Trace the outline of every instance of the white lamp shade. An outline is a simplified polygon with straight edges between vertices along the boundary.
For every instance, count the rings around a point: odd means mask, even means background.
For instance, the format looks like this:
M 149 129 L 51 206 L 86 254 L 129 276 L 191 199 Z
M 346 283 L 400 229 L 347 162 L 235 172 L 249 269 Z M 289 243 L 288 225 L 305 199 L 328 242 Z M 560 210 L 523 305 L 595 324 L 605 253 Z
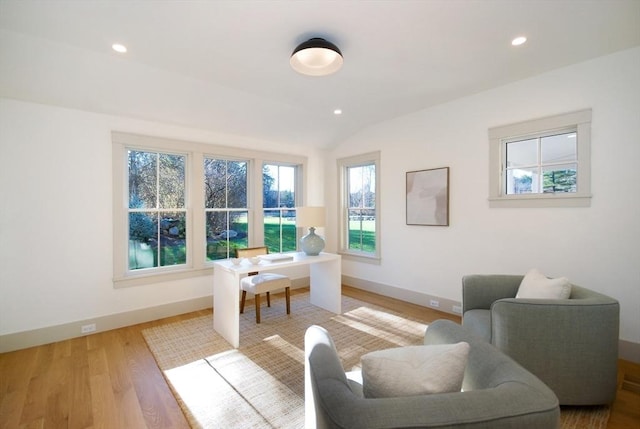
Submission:
M 296 225 L 299 227 L 323 227 L 325 224 L 325 220 L 326 216 L 324 207 L 297 207 L 296 210 Z

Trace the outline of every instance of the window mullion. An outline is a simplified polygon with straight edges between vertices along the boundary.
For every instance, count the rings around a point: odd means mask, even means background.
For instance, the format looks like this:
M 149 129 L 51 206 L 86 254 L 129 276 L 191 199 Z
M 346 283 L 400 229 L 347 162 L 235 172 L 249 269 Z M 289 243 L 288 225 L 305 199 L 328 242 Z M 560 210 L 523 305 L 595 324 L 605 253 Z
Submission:
M 157 244 L 156 248 L 157 268 L 161 267 L 160 248 L 161 250 L 161 235 L 160 237 L 161 228 L 160 213 L 159 209 L 160 205 L 159 189 L 160 177 L 159 179 L 160 171 L 160 160 L 159 153 L 156 153 L 155 156 L 156 160 L 155 175 L 155 204 L 154 211 L 156 222 L 156 232 Z
M 542 193 L 544 187 L 544 183 L 542 167 L 542 158 L 541 137 L 536 138 L 537 152 L 537 158 L 538 188 L 535 193 Z
M 192 244 L 187 248 L 187 263 L 194 268 L 204 268 L 206 260 L 206 230 L 205 193 L 204 154 L 201 152 L 193 152 L 187 159 L 187 170 L 186 181 L 187 191 L 185 206 L 187 209 L 187 241 Z

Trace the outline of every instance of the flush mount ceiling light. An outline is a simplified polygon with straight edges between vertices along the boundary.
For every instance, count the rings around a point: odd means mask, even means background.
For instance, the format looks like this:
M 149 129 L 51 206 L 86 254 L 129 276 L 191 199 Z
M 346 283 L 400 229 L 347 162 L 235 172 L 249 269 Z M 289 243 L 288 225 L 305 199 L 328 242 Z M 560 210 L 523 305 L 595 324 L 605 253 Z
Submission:
M 293 52 L 290 59 L 290 63 L 293 69 L 302 74 L 313 76 L 323 76 L 331 74 L 339 70 L 343 63 L 343 57 L 338 47 L 322 38 L 313 38 L 298 45 Z

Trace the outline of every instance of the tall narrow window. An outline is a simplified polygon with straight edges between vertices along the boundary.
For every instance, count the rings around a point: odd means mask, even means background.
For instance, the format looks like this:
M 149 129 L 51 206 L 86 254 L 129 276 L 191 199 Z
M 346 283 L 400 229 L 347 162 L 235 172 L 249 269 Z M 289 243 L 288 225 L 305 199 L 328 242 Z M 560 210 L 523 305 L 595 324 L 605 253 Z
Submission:
M 137 270 L 187 264 L 187 254 L 186 231 L 187 233 L 185 179 L 186 159 L 185 155 L 133 150 L 128 150 L 128 187 L 129 191 L 128 216 L 129 231 L 128 262 L 128 270 Z
M 296 196 L 296 186 L 297 166 L 286 165 L 264 164 L 263 169 L 263 204 L 264 226 L 264 243 L 272 253 L 295 251 L 297 246 L 295 218 Z
M 380 253 L 379 242 L 379 200 L 377 193 L 379 178 L 379 153 L 375 153 L 351 158 L 339 160 L 339 164 L 341 175 L 341 251 L 346 254 L 371 258 L 379 258 Z
M 247 161 L 204 158 L 204 177 L 206 237 L 206 254 L 207 260 L 223 259 L 234 256 L 236 247 L 248 247 L 248 192 Z

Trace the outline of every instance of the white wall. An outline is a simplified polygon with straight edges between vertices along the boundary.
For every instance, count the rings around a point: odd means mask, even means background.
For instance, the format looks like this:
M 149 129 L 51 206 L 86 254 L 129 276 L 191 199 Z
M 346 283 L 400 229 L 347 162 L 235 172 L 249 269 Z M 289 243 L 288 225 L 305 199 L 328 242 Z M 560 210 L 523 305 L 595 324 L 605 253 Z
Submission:
M 572 282 L 617 298 L 621 304 L 621 339 L 640 344 L 640 158 L 640 47 L 484 92 L 370 127 L 346 141 L 333 152 L 329 166 L 335 169 L 335 159 L 375 150 L 381 150 L 381 206 L 382 262 L 379 266 L 348 261 L 343 261 L 343 274 L 387 285 L 459 301 L 461 297 L 461 276 L 473 273 L 522 273 L 535 266 L 550 276 L 567 276 Z M 492 127 L 592 107 L 592 202 L 590 208 L 516 209 L 490 209 L 488 204 L 489 150 L 487 130 Z M 405 171 L 450 166 L 450 227 L 410 226 L 405 225 Z M 337 190 L 336 175 L 328 169 L 326 189 L 328 196 Z M 337 231 L 329 232 L 331 245 L 335 248 Z M 335 226 L 337 210 L 334 204 L 330 209 Z
M 253 141 L 187 128 L 11 100 L 0 98 L 0 335 L 14 333 L 210 295 L 211 286 L 209 277 L 121 289 L 112 287 L 111 130 L 195 141 L 272 150 L 309 156 L 309 203 L 320 204 L 325 200 L 332 218 L 325 234 L 329 250 L 336 250 L 336 190 L 335 158 L 381 149 L 382 153 L 382 262 L 380 266 L 343 261 L 343 274 L 452 300 L 460 300 L 460 278 L 467 273 L 521 273 L 534 266 L 551 276 L 565 275 L 576 283 L 608 294 L 622 301 L 621 339 L 640 343 L 640 146 L 640 49 L 633 49 L 451 102 L 366 129 L 337 148 L 324 166 L 323 154 L 296 147 Z M 592 207 L 576 209 L 488 209 L 488 131 L 490 127 L 589 107 L 593 109 L 592 144 Z M 406 226 L 405 221 L 405 171 L 449 166 L 451 170 L 450 227 Z
M 111 130 L 223 145 L 249 148 L 308 156 L 308 177 L 323 177 L 324 161 L 323 154 L 303 148 L 261 141 L 254 141 L 192 129 L 18 101 L 2 98 L 0 102 L 0 335 L 19 332 L 208 296 L 212 293 L 211 277 L 205 277 L 118 289 L 112 287 L 112 205 Z M 309 188 L 308 200 L 323 204 L 323 186 Z

